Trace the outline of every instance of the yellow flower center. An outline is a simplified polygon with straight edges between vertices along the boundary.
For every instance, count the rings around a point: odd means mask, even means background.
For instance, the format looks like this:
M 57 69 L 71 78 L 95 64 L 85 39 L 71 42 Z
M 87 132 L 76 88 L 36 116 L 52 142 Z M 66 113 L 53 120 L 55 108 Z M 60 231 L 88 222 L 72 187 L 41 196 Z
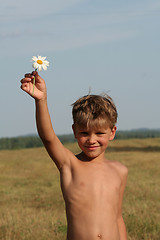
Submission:
M 37 60 L 38 65 L 39 64 L 43 64 L 43 61 L 41 60 Z

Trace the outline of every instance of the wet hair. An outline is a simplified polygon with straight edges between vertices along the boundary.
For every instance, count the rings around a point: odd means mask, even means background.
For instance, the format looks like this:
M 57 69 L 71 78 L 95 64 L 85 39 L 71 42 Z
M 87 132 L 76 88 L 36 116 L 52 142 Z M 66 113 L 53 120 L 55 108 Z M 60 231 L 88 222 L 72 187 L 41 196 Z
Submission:
M 112 98 L 107 95 L 102 96 L 100 95 L 87 95 L 80 98 L 74 103 L 71 105 L 73 106 L 72 111 L 73 121 L 74 125 L 79 127 L 86 128 L 103 128 L 109 127 L 112 129 L 115 125 L 117 121 L 118 114 L 116 108 L 116 107 L 112 99 Z

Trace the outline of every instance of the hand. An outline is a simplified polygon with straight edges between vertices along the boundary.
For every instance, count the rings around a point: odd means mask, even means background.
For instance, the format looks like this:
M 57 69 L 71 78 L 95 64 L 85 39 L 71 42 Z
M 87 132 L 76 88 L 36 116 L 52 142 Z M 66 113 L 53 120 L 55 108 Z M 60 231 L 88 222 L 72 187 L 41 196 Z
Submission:
M 38 74 L 38 72 L 34 71 L 35 72 L 25 74 L 24 78 L 21 81 L 21 89 L 27 93 L 35 99 L 37 100 L 41 100 L 46 99 L 47 95 L 46 91 L 46 87 L 44 79 L 41 78 Z M 33 86 L 33 82 L 35 76 L 35 89 Z M 33 91 L 34 88 L 34 93 Z

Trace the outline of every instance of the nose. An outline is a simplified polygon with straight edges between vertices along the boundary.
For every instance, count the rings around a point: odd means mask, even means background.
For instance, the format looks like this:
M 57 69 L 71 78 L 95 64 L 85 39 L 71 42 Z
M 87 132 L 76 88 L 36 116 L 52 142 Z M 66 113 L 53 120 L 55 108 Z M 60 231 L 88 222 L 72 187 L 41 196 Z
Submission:
M 91 134 L 93 135 L 89 135 L 88 138 L 88 140 L 87 140 L 89 144 L 94 144 L 96 141 L 95 135 Z

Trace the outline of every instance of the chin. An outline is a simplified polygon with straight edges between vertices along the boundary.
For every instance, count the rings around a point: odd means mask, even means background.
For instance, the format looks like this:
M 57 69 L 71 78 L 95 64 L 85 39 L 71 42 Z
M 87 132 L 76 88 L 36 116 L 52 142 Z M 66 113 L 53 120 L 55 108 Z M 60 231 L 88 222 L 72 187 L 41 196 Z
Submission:
M 101 155 L 97 154 L 90 152 L 92 153 L 84 153 L 88 159 L 92 160 L 100 156 Z

